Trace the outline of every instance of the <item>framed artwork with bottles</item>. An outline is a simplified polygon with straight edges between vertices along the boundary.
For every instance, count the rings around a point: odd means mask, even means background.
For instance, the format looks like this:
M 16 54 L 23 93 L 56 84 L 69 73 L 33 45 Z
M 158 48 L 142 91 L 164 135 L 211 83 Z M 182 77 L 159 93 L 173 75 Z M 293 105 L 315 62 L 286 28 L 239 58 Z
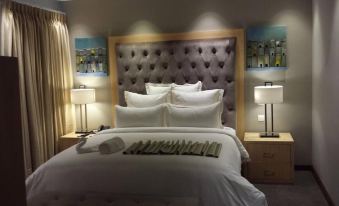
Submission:
M 107 37 L 94 37 L 92 38 L 75 38 L 76 68 L 76 76 L 96 76 L 98 77 L 103 76 L 108 76 L 107 52 Z
M 246 64 L 247 70 L 263 71 L 268 70 L 286 70 L 288 65 L 287 58 L 287 28 L 284 26 L 271 26 L 269 27 L 251 27 L 247 28 L 246 33 Z

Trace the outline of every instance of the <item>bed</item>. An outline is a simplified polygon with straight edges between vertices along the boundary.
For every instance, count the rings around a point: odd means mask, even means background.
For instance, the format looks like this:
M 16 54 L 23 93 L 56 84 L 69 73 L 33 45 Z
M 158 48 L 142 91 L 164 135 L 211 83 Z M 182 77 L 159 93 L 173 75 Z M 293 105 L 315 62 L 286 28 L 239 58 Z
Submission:
M 221 98 L 222 112 L 219 119 L 223 126 L 214 128 L 174 126 L 130 127 L 105 130 L 87 139 L 85 147 L 94 148 L 103 142 L 113 137 L 121 137 L 128 148 L 133 143 L 144 140 L 157 141 L 176 141 L 180 140 L 204 142 L 209 141 L 215 141 L 223 145 L 218 158 L 188 155 L 124 155 L 122 151 L 107 155 L 103 155 L 97 152 L 79 154 L 74 146 L 60 153 L 38 168 L 26 181 L 28 205 L 36 206 L 45 205 L 169 205 L 205 206 L 210 205 L 244 205 L 263 206 L 267 205 L 265 195 L 241 176 L 241 163 L 249 159 L 248 154 L 241 142 L 241 134 L 243 134 L 243 30 L 228 30 L 226 31 L 161 35 L 149 35 L 121 37 L 111 37 L 109 41 L 110 48 L 109 53 L 113 94 L 113 104 L 127 105 L 123 93 L 129 91 L 140 93 L 145 93 L 145 83 L 182 84 L 194 84 L 198 81 L 202 82 L 203 90 L 219 89 L 223 91 Z M 117 106 L 113 111 L 113 116 L 117 117 Z

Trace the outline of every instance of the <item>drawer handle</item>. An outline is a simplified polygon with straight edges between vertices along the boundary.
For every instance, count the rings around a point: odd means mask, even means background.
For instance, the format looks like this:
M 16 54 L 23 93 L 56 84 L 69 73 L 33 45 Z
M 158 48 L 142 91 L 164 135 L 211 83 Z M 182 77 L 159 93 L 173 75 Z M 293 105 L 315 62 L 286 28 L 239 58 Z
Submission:
M 275 172 L 267 170 L 264 171 L 264 176 L 275 176 Z
M 274 158 L 274 153 L 263 153 L 263 157 L 266 158 Z

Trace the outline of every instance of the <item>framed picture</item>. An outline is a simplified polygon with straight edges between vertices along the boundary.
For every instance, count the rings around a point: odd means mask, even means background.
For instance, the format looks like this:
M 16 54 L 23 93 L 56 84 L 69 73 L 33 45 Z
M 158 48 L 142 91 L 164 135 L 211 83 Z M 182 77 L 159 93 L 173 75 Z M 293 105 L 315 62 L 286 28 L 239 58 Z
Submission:
M 246 64 L 247 70 L 254 70 L 258 71 L 269 70 L 286 70 L 288 65 L 287 64 L 287 31 L 286 27 L 280 26 L 274 27 L 251 27 L 246 30 Z
M 93 38 L 75 38 L 76 60 L 76 72 L 77 76 L 108 76 L 107 53 L 107 39 L 104 37 L 97 37 Z

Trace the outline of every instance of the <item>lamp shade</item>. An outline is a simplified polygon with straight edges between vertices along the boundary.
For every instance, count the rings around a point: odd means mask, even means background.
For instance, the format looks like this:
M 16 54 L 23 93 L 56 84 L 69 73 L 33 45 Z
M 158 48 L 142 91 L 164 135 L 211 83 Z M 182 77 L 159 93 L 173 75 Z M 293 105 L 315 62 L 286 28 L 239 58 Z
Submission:
M 96 101 L 95 94 L 95 89 L 72 89 L 71 92 L 71 102 L 74 104 L 87 104 L 94 103 Z
M 283 86 L 279 85 L 270 85 L 268 86 L 257 86 L 254 88 L 254 92 L 255 102 L 259 104 L 273 104 L 282 103 L 283 101 Z

